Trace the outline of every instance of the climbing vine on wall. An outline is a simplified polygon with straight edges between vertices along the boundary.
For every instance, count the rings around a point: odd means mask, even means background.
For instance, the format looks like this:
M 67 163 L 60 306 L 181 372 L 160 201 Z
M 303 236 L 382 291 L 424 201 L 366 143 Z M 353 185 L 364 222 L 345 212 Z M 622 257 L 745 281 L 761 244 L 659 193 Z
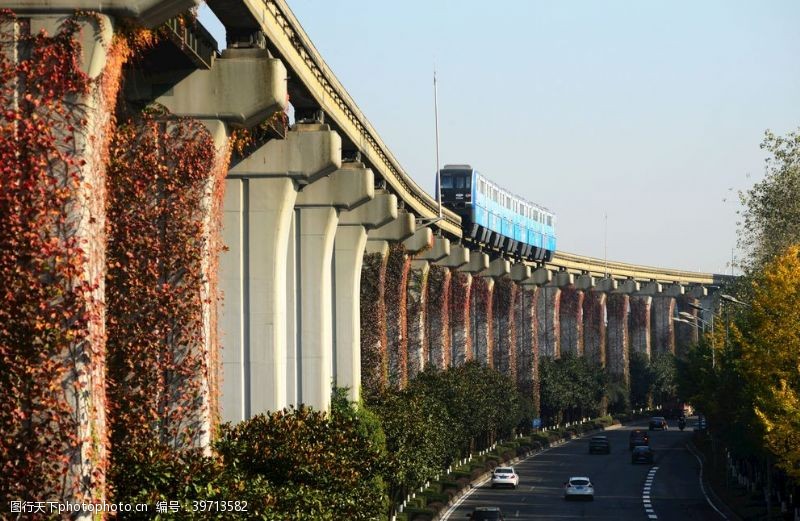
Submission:
M 364 255 L 361 277 L 360 315 L 361 321 L 361 362 L 362 390 L 367 397 L 379 394 L 385 390 L 388 379 L 386 312 L 384 301 L 384 294 L 387 260 L 381 253 L 368 253 Z
M 592 362 L 605 367 L 606 361 L 606 325 L 605 294 L 591 290 L 586 293 L 584 300 L 584 311 L 583 315 L 584 327 L 584 348 L 586 358 Z
M 649 360 L 651 350 L 650 347 L 650 313 L 651 301 L 650 297 L 642 296 L 632 296 L 629 301 L 630 303 L 629 326 L 630 336 L 630 345 L 632 351 L 644 353 Z
M 102 233 L 104 164 L 113 111 L 121 64 L 127 53 L 123 42 L 115 40 L 107 50 L 106 66 L 96 78 L 90 78 L 81 70 L 82 48 L 78 40 L 85 25 L 102 26 L 102 18 L 83 12 L 64 20 L 54 34 L 32 33 L 29 19 L 18 19 L 9 10 L 0 11 L 0 25 L 4 25 L 0 43 L 0 158 L 0 285 L 4 301 L 0 308 L 0 422 L 4 430 L 0 442 L 0 500 L 34 500 L 97 499 L 103 497 L 106 467 L 106 435 L 104 425 L 104 359 L 102 295 L 103 238 Z M 86 108 L 92 105 L 106 109 L 93 117 Z
M 428 277 L 428 337 L 431 363 L 435 368 L 444 369 L 449 367 L 451 358 L 450 345 L 449 324 L 450 273 L 450 269 L 442 266 L 431 265 Z
M 474 356 L 477 361 L 489 367 L 494 367 L 493 362 L 494 346 L 493 323 L 493 281 L 484 277 L 476 276 L 473 281 L 471 292 L 473 309 L 473 335 L 475 339 L 473 343 Z
M 408 355 L 407 359 L 408 369 L 408 380 L 412 379 L 423 370 L 428 359 L 428 343 L 426 327 L 427 321 L 426 312 L 428 268 L 412 266 L 409 271 L 407 289 L 407 321 Z
M 516 293 L 516 285 L 509 277 L 505 276 L 496 281 L 494 291 L 494 301 L 493 312 L 497 322 L 494 363 L 496 369 L 513 380 L 516 380 L 516 327 L 514 314 Z
M 195 446 L 208 436 L 215 372 L 216 352 L 209 308 L 215 307 L 213 268 L 205 259 L 218 257 L 219 206 L 225 169 L 220 168 L 213 140 L 203 125 L 193 120 L 166 121 L 145 116 L 119 127 L 112 146 L 109 173 L 108 269 L 107 282 L 110 418 L 112 427 L 112 441 L 118 443 L 129 437 L 147 437 L 176 448 Z
M 569 352 L 579 355 L 583 355 L 584 346 L 583 342 L 584 326 L 583 304 L 584 302 L 584 292 L 579 290 L 574 285 L 570 285 L 561 288 L 559 309 L 561 329 L 561 352 Z
M 405 251 L 402 243 L 391 243 L 386 266 L 385 293 L 384 298 L 386 310 L 386 329 L 389 370 L 389 383 L 395 388 L 405 388 L 408 379 L 407 360 L 408 339 L 407 334 L 407 311 L 406 306 L 408 277 L 411 258 Z
M 461 365 L 473 359 L 472 340 L 470 329 L 470 298 L 472 278 L 468 273 L 454 271 L 451 278 L 450 318 L 452 329 L 451 339 L 454 358 L 452 362 L 455 366 Z

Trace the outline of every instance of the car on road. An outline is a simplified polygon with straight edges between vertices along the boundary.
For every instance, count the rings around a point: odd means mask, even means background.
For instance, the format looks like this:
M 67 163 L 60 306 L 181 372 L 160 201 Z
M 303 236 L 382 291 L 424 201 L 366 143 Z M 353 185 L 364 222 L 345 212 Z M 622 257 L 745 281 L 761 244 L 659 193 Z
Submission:
M 491 487 L 494 488 L 502 486 L 509 486 L 513 488 L 517 487 L 519 483 L 519 477 L 513 467 L 498 467 L 494 469 L 491 478 Z
M 658 417 L 652 417 L 649 422 L 649 430 L 668 430 L 668 426 L 667 422 L 665 418 L 660 416 Z
M 471 514 L 468 514 L 468 519 L 472 521 L 503 521 L 505 520 L 499 507 L 476 507 Z
M 594 488 L 589 477 L 579 476 L 577 477 L 570 477 L 569 480 L 564 483 L 564 500 L 577 499 L 582 499 L 593 500 L 594 496 Z
M 629 449 L 632 450 L 637 446 L 649 446 L 649 435 L 646 431 L 639 429 L 631 431 L 629 442 Z
M 641 462 L 648 463 L 653 463 L 654 459 L 654 453 L 652 449 L 648 446 L 635 446 L 631 454 L 631 463 L 633 464 Z
M 592 454 L 597 453 L 601 453 L 610 454 L 610 444 L 607 436 L 598 436 L 600 435 L 591 438 L 589 442 L 589 453 Z

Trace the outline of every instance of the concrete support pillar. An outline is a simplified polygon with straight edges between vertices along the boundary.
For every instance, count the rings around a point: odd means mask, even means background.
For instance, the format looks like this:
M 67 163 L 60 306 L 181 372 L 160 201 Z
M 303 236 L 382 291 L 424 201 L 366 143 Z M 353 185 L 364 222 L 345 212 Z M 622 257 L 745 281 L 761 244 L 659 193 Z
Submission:
M 493 323 L 493 301 L 494 279 L 489 277 L 473 276 L 471 292 L 472 321 L 471 328 L 473 336 L 474 359 L 489 367 L 494 367 L 493 358 L 494 346 Z
M 453 271 L 451 278 L 451 291 L 450 300 L 451 310 L 450 314 L 452 358 L 452 365 L 459 366 L 473 359 L 472 337 L 470 329 L 471 291 L 473 277 L 470 273 L 459 271 Z
M 584 291 L 578 290 L 574 285 L 570 284 L 561 288 L 559 311 L 561 346 L 561 353 L 571 353 L 582 357 L 584 353 Z
M 629 312 L 630 304 L 628 295 L 620 293 L 609 293 L 607 299 L 607 314 L 608 318 L 607 335 L 607 366 L 609 374 L 614 378 L 622 381 L 627 388 L 630 382 L 629 361 Z
M 427 334 L 429 346 L 429 362 L 438 369 L 445 369 L 451 365 L 451 350 L 449 329 L 450 291 L 451 269 L 446 267 L 432 264 L 429 269 L 428 280 Z
M 387 261 L 385 291 L 384 296 L 386 308 L 388 368 L 389 385 L 396 389 L 404 388 L 408 382 L 407 361 L 408 340 L 407 335 L 407 284 L 411 257 L 406 251 L 402 243 L 391 243 Z
M 517 287 L 508 275 L 495 279 L 493 316 L 495 321 L 495 338 L 494 365 L 497 370 L 516 381 L 517 364 L 516 357 L 516 327 L 515 315 Z
M 295 204 L 295 246 L 297 282 L 299 300 L 297 319 L 298 344 L 296 366 L 298 396 L 295 405 L 304 404 L 323 411 L 329 410 L 333 375 L 333 306 L 332 273 L 333 246 L 340 210 L 356 208 L 374 198 L 373 173 L 359 164 L 346 164 L 329 176 L 308 185 L 298 194 Z
M 517 344 L 516 354 L 517 358 L 517 386 L 522 395 L 532 400 L 536 412 L 540 411 L 540 400 L 538 370 L 538 356 L 536 308 L 536 301 L 539 288 L 524 285 L 520 285 L 518 289 L 518 296 L 516 300 Z
M 676 312 L 675 310 L 676 302 L 674 297 L 664 296 L 657 296 L 653 298 L 652 314 L 653 312 L 652 323 L 652 341 L 653 353 L 675 353 L 675 328 L 672 319 Z
M 601 292 L 591 290 L 586 293 L 584 301 L 584 356 L 590 361 L 602 367 L 606 367 L 606 328 L 607 324 L 606 307 L 606 294 Z
M 361 376 L 361 327 L 360 304 L 362 266 L 367 242 L 367 231 L 383 226 L 397 217 L 397 197 L 384 191 L 377 191 L 373 200 L 353 210 L 341 212 L 334 242 L 334 332 L 334 343 L 333 370 L 335 385 L 348 388 L 348 396 L 351 401 L 360 400 Z
M 652 298 L 648 295 L 632 295 L 629 300 L 630 306 L 630 321 L 629 325 L 630 335 L 630 343 L 631 351 L 641 353 L 649 360 L 651 353 L 651 312 Z
M 388 241 L 368 241 L 361 274 L 360 310 L 361 324 L 361 384 L 363 393 L 369 395 L 378 394 L 384 390 L 388 384 L 388 360 L 386 346 L 386 315 L 384 297 L 386 262 L 388 258 Z
M 697 327 L 693 324 L 675 323 L 675 334 L 676 354 L 680 356 L 685 355 L 693 344 L 697 344 L 702 327 Z M 685 294 L 676 298 L 677 314 L 686 313 L 692 315 L 695 319 L 688 319 L 693 321 L 697 319 L 699 311 L 695 308 L 691 307 L 690 304 L 699 305 L 699 300 L 688 294 Z M 701 324 L 697 321 L 696 324 Z
M 271 140 L 229 171 L 223 208 L 223 240 L 230 248 L 220 256 L 220 281 L 225 297 L 220 324 L 223 353 L 222 418 L 226 421 L 241 421 L 263 412 L 280 410 L 289 404 L 287 390 L 292 390 L 292 403 L 296 403 L 294 375 L 291 371 L 292 382 L 287 381 L 287 362 L 296 360 L 295 301 L 296 263 L 294 243 L 297 234 L 293 226 L 294 209 L 298 186 L 328 175 L 341 165 L 339 136 L 324 125 L 297 125 L 284 140 Z
M 560 358 L 560 297 L 561 289 L 555 285 L 551 284 L 547 284 L 541 287 L 537 300 L 537 327 L 539 351 L 541 357 Z
M 426 316 L 427 310 L 427 284 L 430 262 L 422 260 L 413 260 L 409 269 L 407 288 L 407 326 L 408 348 L 407 364 L 408 368 L 408 377 L 410 381 L 424 370 L 428 359 L 427 326 Z

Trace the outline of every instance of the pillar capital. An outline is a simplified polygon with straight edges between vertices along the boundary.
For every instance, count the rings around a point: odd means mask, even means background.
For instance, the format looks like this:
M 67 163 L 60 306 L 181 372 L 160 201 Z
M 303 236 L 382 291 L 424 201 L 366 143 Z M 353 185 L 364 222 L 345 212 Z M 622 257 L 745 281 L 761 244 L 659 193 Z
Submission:
M 553 276 L 552 271 L 543 267 L 541 267 L 536 269 L 532 272 L 531 277 L 521 282 L 523 285 L 538 286 L 542 286 L 551 282 Z
M 339 226 L 362 226 L 368 230 L 378 228 L 388 223 L 397 218 L 398 213 L 396 196 L 385 190 L 375 190 L 375 197 L 370 201 L 349 211 L 343 211 L 340 215 Z
M 434 235 L 432 245 L 429 249 L 421 251 L 418 255 L 418 258 L 431 261 L 441 265 L 446 265 L 436 261 L 440 261 L 446 258 L 450 255 L 450 241 L 443 237 Z
M 234 127 L 248 128 L 257 125 L 279 111 L 283 111 L 287 105 L 287 70 L 280 60 L 270 57 L 267 51 L 262 49 L 226 49 L 209 70 L 197 69 L 186 75 L 184 71 L 173 71 L 145 76 L 142 71 L 135 71 L 129 78 L 126 87 L 130 100 L 153 100 L 167 109 L 171 115 L 199 119 L 220 119 Z M 172 85 L 167 93 L 161 94 L 164 85 Z
M 510 271 L 512 280 L 516 282 L 521 282 L 525 280 L 530 278 L 531 274 L 531 270 L 529 266 L 521 262 L 517 262 L 511 266 L 511 271 Z
M 687 292 L 690 297 L 697 298 L 703 298 L 708 295 L 708 291 L 706 287 L 702 285 L 697 284 L 693 285 L 690 285 Z
M 595 281 L 595 284 L 593 288 L 596 291 L 607 292 L 611 292 L 617 290 L 618 286 L 617 280 L 610 277 L 606 277 Z
M 655 295 L 662 292 L 662 285 L 656 281 L 650 281 L 643 284 L 640 288 L 639 293 L 642 295 Z
M 459 271 L 476 274 L 489 268 L 489 258 L 488 254 L 481 252 L 469 251 L 469 262 L 458 268 Z
M 8 0 L 4 2 L 4 7 L 17 13 L 34 14 L 52 14 L 67 13 L 72 14 L 76 11 L 95 11 L 112 16 L 135 18 L 145 27 L 152 28 L 159 25 L 168 19 L 186 11 L 199 4 L 199 0 L 105 0 L 101 2 L 94 0 L 49 0 L 45 2 L 26 0 Z
M 488 268 L 478 275 L 485 277 L 498 278 L 510 273 L 510 262 L 503 258 L 498 258 L 491 261 Z
M 228 178 L 277 177 L 289 177 L 301 184 L 307 184 L 332 173 L 341 166 L 341 138 L 326 125 L 295 125 L 287 134 L 285 139 L 274 139 L 267 142 L 231 168 L 228 173 Z
M 555 276 L 555 283 L 558 287 L 562 287 L 567 286 L 574 284 L 574 275 L 566 271 L 558 271 Z
M 374 196 L 374 179 L 372 171 L 360 164 L 346 163 L 330 175 L 322 178 L 304 187 L 298 194 L 295 207 L 333 207 L 344 210 L 350 210 L 371 200 Z
M 429 227 L 425 226 L 423 227 L 417 228 L 411 236 L 403 241 L 403 247 L 409 252 L 416 254 L 427 250 L 433 248 L 434 244 L 434 239 L 433 232 Z
M 470 252 L 468 248 L 457 244 L 450 243 L 449 250 L 449 254 L 445 257 L 439 260 L 437 264 L 445 267 L 456 268 L 466 265 L 470 260 Z
M 670 285 L 663 288 L 662 291 L 665 296 L 670 296 L 675 297 L 680 296 L 684 294 L 684 286 L 678 283 L 674 283 Z
M 391 241 L 395 242 L 402 241 L 414 235 L 416 230 L 415 215 L 402 209 L 398 209 L 397 217 L 380 227 L 370 230 L 368 236 L 368 242 L 379 241 Z
M 639 292 L 640 288 L 639 282 L 634 279 L 629 278 L 619 282 L 617 290 L 618 293 L 627 294 L 633 294 Z
M 591 289 L 597 289 L 594 277 L 588 274 L 582 274 L 575 278 L 575 285 L 577 289 L 585 291 Z

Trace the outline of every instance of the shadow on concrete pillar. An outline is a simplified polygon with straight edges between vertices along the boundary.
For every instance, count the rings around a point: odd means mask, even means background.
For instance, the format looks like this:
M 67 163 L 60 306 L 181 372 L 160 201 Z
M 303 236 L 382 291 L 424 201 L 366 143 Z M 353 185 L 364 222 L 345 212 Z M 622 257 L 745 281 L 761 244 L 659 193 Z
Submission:
M 407 318 L 407 286 L 411 257 L 406 252 L 402 243 L 390 243 L 387 261 L 384 297 L 386 308 L 387 347 L 388 361 L 388 374 L 389 384 L 392 388 L 401 389 L 406 386 L 408 379 L 407 359 L 408 355 Z

